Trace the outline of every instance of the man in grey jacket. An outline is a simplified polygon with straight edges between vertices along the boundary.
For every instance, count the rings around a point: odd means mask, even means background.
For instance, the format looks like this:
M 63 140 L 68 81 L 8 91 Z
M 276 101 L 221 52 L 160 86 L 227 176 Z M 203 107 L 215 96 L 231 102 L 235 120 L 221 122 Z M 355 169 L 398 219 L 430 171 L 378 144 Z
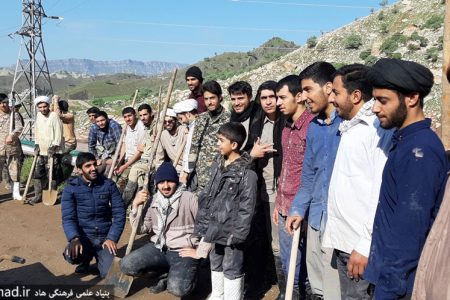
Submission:
M 157 192 L 151 201 L 147 201 L 149 197 L 148 193 L 144 191 L 139 192 L 133 202 L 129 220 L 134 227 L 138 221 L 137 216 L 138 207 L 146 202 L 151 204 L 144 206 L 142 225 L 138 229 L 138 234 L 149 234 L 150 242 L 121 259 L 121 269 L 125 274 L 135 276 L 148 272 L 159 273 L 158 282 L 149 288 L 151 293 L 158 293 L 165 290 L 178 297 L 182 297 L 192 292 L 195 287 L 197 270 L 199 265 L 199 260 L 189 257 L 183 257 L 178 253 L 184 248 L 194 248 L 197 244 L 197 238 L 192 236 L 198 207 L 196 196 L 179 185 L 178 175 L 171 163 L 165 162 L 157 169 L 154 177 L 157 188 Z

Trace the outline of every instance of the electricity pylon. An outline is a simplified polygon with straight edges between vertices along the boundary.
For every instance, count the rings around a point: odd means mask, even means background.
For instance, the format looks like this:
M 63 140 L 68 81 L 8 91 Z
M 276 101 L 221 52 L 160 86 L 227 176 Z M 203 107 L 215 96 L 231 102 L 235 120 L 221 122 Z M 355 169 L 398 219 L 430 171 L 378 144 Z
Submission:
M 11 91 L 12 97 L 21 102 L 25 112 L 24 118 L 25 124 L 22 136 L 33 140 L 32 128 L 35 120 L 36 112 L 33 102 L 36 96 L 43 95 L 49 95 L 53 93 L 53 89 L 47 63 L 44 47 L 42 32 L 42 18 L 59 19 L 63 18 L 52 16 L 47 16 L 41 3 L 41 0 L 22 0 L 22 27 L 13 34 L 21 36 L 21 42 Z

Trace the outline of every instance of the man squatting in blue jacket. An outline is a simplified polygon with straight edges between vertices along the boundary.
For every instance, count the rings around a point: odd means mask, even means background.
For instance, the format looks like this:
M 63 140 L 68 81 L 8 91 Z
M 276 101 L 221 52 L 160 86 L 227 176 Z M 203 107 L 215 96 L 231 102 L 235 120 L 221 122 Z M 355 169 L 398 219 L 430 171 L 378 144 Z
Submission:
M 62 195 L 61 205 L 63 229 L 69 243 L 66 247 L 63 254 L 65 260 L 72 264 L 77 264 L 76 273 L 88 273 L 90 262 L 95 256 L 101 278 L 105 278 L 117 251 L 117 244 L 123 231 L 125 223 L 125 210 L 122 198 L 114 182 L 98 174 L 96 158 L 92 153 L 80 153 L 76 161 L 76 167 L 81 170 L 81 175 L 68 181 Z

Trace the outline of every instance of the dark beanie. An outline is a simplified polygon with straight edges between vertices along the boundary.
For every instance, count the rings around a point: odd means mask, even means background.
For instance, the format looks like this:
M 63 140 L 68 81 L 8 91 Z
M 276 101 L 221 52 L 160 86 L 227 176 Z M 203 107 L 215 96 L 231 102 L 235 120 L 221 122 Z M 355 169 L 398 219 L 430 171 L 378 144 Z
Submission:
M 168 162 L 165 162 L 161 164 L 161 165 L 157 170 L 154 177 L 155 184 L 157 184 L 161 182 L 166 181 L 174 182 L 178 184 L 179 182 L 179 178 L 177 172 L 175 168 L 172 164 Z
M 197 78 L 200 82 L 203 82 L 202 71 L 197 66 L 193 66 L 187 69 L 185 77 L 187 78 L 189 76 Z
M 368 77 L 370 81 L 375 88 L 384 88 L 398 91 L 405 94 L 417 92 L 423 97 L 428 95 L 434 83 L 433 75 L 431 71 L 424 66 L 414 62 L 397 59 L 382 58 L 376 62 L 368 73 Z

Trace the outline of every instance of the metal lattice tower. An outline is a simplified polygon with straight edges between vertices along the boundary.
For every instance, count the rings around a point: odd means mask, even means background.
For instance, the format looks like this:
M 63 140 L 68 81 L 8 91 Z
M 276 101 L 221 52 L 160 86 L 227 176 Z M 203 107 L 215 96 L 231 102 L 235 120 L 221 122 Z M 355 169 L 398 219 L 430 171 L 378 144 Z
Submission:
M 49 95 L 53 93 L 53 90 L 46 58 L 42 34 L 42 18 L 60 19 L 59 17 L 47 16 L 43 8 L 40 0 L 22 0 L 22 27 L 13 34 L 21 36 L 21 42 L 11 91 L 22 104 L 25 112 L 25 125 L 22 136 L 26 137 L 31 140 L 33 137 L 32 130 L 36 114 L 36 110 L 33 104 L 35 97 L 41 95 Z

